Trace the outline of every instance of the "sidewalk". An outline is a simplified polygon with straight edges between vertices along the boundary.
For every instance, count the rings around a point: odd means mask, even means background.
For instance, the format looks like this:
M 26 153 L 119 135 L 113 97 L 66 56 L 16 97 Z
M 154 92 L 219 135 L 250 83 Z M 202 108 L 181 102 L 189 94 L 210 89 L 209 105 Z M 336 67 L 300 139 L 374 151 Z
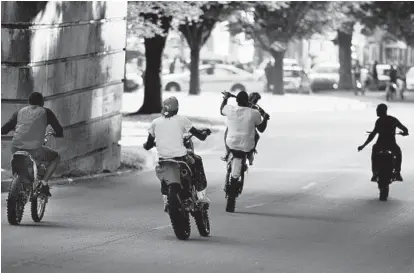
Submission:
M 265 93 L 261 93 L 262 98 L 258 104 L 269 113 L 298 112 L 321 111 L 330 111 L 363 110 L 372 105 L 367 101 L 363 102 L 358 98 L 344 97 L 340 97 L 329 95 L 306 95 L 288 94 L 281 96 Z M 179 114 L 195 118 L 198 117 L 203 117 L 215 122 L 224 122 L 225 118 L 220 115 L 219 108 L 222 102 L 222 94 L 219 92 L 205 92 L 197 96 L 191 96 L 184 92 L 163 92 L 163 99 L 172 96 L 176 96 L 179 101 L 180 107 Z M 136 105 L 141 105 L 143 100 L 143 89 L 133 93 L 124 93 L 122 113 L 129 113 L 137 111 L 139 107 Z M 235 105 L 235 100 L 230 98 L 229 104 Z

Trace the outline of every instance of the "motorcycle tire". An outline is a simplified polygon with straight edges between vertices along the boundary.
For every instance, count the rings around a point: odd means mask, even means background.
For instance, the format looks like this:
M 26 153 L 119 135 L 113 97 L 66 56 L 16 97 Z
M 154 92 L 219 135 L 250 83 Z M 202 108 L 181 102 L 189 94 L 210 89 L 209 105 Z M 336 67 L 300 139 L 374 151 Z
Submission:
M 36 222 L 40 222 L 43 218 L 45 212 L 46 206 L 48 199 L 48 197 L 43 194 L 39 194 L 36 198 L 32 198 L 31 203 L 31 216 L 33 221 Z
M 21 178 L 17 175 L 15 175 L 10 186 L 7 202 L 7 215 L 8 221 L 10 225 L 19 225 L 21 222 L 24 212 L 25 203 L 23 199 L 24 199 L 22 195 L 22 187 L 23 187 Z
M 190 237 L 191 231 L 191 227 L 189 213 L 183 210 L 180 200 L 179 195 L 181 191 L 181 184 L 171 184 L 169 187 L 168 199 L 169 209 L 168 211 L 173 230 L 176 236 L 180 240 L 186 240 Z
M 235 211 L 236 201 L 236 197 L 231 195 L 228 195 L 226 205 L 226 212 L 233 212 Z
M 386 187 L 382 187 L 378 190 L 380 191 L 379 196 L 379 200 L 382 201 L 387 201 L 389 194 L 389 188 L 388 186 Z
M 199 231 L 200 236 L 204 237 L 208 237 L 210 234 L 210 223 L 209 219 L 208 210 L 203 208 L 201 210 L 194 213 L 194 217 L 198 231 Z

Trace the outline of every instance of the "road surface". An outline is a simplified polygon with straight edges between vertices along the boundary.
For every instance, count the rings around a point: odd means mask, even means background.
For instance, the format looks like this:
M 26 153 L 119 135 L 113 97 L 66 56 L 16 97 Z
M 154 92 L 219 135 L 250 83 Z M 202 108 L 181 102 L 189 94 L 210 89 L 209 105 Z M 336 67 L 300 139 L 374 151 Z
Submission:
M 52 190 L 53 196 L 48 205 L 43 223 L 36 224 L 31 221 L 28 206 L 21 226 L 15 227 L 8 225 L 5 214 L 6 194 L 2 194 L 2 272 L 10 273 L 15 272 L 71 273 L 75 272 L 102 273 L 216 272 L 325 273 L 414 273 L 414 137 L 397 137 L 403 152 L 403 183 L 392 184 L 389 202 L 379 202 L 376 184 L 370 182 L 370 146 L 358 154 L 356 147 L 366 141 L 365 131 L 372 129 L 375 118 L 375 109 L 273 114 L 267 132 L 262 135 L 255 164 L 249 171 L 244 192 L 237 202 L 236 213 L 230 214 L 224 211 L 223 185 L 225 166 L 219 159 L 222 153 L 220 148 L 203 156 L 209 183 L 208 191 L 211 201 L 211 238 L 199 237 L 194 224 L 189 241 L 178 241 L 170 228 L 168 215 L 164 214 L 158 181 L 152 171 L 73 185 L 56 186 Z M 406 104 L 395 104 L 389 114 L 394 114 L 414 132 L 414 106 Z

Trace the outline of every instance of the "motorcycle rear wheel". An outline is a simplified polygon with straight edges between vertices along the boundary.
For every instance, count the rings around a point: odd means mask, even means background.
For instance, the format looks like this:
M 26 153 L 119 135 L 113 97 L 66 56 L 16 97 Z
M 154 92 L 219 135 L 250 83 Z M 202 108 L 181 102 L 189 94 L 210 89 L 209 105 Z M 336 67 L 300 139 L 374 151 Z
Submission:
M 8 221 L 10 225 L 19 225 L 21 222 L 24 212 L 25 203 L 23 199 L 22 192 L 23 188 L 22 181 L 19 175 L 15 175 L 10 186 L 7 202 L 7 215 Z
M 181 190 L 181 184 L 171 184 L 169 187 L 168 199 L 169 209 L 168 211 L 170 218 L 173 230 L 176 236 L 180 240 L 186 240 L 190 237 L 191 231 L 191 227 L 189 213 L 183 210 L 179 197 Z

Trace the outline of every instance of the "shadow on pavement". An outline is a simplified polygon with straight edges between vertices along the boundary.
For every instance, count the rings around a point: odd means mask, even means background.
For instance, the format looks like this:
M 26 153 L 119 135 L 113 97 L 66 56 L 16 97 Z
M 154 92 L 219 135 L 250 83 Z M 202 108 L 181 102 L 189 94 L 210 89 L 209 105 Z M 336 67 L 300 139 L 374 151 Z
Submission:
M 340 218 L 328 216 L 327 217 L 321 216 L 301 215 L 297 215 L 278 213 L 271 213 L 253 212 L 242 211 L 238 212 L 234 212 L 237 214 L 249 215 L 260 216 L 270 217 L 281 218 L 286 218 L 302 220 L 314 220 L 318 221 L 335 222 L 349 222 L 349 220 L 347 220 Z
M 63 224 L 65 223 L 49 222 L 41 222 L 39 223 L 30 223 L 24 224 L 26 223 L 21 223 L 19 227 L 15 227 L 18 228 L 22 228 L 26 227 L 31 228 L 51 228 L 62 229 L 73 228 L 73 226 L 67 226 Z
M 190 243 L 200 243 L 211 244 L 215 244 L 224 245 L 222 244 L 231 245 L 243 245 L 244 243 L 235 239 L 228 237 L 220 236 L 216 236 L 213 234 L 210 235 L 210 237 L 203 237 L 199 236 L 197 231 L 196 230 L 192 230 L 192 234 L 188 240 L 184 241 L 183 242 L 187 244 Z M 171 235 L 168 235 L 163 238 L 173 241 L 178 241 L 178 240 L 175 236 Z M 173 232 L 172 229 L 171 232 Z

